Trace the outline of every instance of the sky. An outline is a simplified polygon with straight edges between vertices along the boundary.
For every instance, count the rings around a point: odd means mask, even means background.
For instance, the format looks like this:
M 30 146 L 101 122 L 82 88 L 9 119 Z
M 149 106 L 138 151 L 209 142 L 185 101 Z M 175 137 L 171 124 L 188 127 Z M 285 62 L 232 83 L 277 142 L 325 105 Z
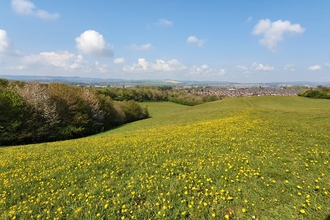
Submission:
M 246 83 L 304 81 L 321 82 L 330 82 L 330 1 L 326 0 L 311 1 L 303 0 L 276 0 L 272 1 L 256 0 L 251 1 L 225 0 L 192 1 L 184 0 L 101 0 L 95 1 L 87 0 L 0 0 L 0 75 L 71 76 L 139 80 L 165 79 L 199 81 L 224 81 Z

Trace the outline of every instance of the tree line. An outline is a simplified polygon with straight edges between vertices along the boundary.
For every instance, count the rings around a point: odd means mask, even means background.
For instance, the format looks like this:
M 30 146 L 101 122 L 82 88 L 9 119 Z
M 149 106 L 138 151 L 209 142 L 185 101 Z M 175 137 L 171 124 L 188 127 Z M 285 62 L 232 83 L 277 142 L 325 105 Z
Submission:
M 120 102 L 114 100 L 108 95 L 103 94 L 95 89 L 77 87 L 59 83 L 41 84 L 37 82 L 31 82 L 27 83 L 18 81 L 8 81 L 4 79 L 0 79 L 0 146 L 8 145 L 27 144 L 78 138 L 98 133 L 120 125 L 126 123 L 142 119 L 149 117 L 148 109 L 141 107 L 138 103 L 131 99 L 127 99 Z
M 121 101 L 133 100 L 138 102 L 155 101 L 167 101 L 185 105 L 193 106 L 207 102 L 215 101 L 220 99 L 217 95 L 201 94 L 197 94 L 191 93 L 187 90 L 181 90 L 174 88 L 170 86 L 140 86 L 133 88 L 106 88 L 98 89 L 98 93 L 109 97 L 114 100 Z
M 299 96 L 311 98 L 317 98 L 326 99 L 330 99 L 330 87 L 318 87 L 318 88 L 307 90 L 300 93 L 297 95 Z

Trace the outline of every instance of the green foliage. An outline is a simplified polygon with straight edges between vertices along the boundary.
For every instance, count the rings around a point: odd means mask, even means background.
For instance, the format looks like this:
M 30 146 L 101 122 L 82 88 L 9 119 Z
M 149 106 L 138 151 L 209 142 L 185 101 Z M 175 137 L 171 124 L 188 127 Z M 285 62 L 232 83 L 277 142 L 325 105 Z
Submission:
M 301 96 L 311 98 L 329 99 L 330 99 L 330 88 L 328 87 L 322 87 L 320 88 L 307 90 L 298 94 L 298 96 Z
M 140 102 L 151 101 L 168 101 L 180 104 L 192 106 L 204 103 L 205 102 L 209 102 L 219 100 L 219 98 L 215 95 L 191 94 L 188 93 L 184 90 L 173 89 L 173 87 L 169 86 L 147 87 L 142 87 L 141 86 L 134 88 L 112 88 L 100 89 L 97 91 L 101 94 L 111 97 L 111 99 L 118 101 L 127 101 L 132 100 Z
M 115 109 L 115 105 L 112 99 L 108 96 L 101 94 L 100 95 L 99 93 L 98 98 L 100 105 L 100 109 L 105 113 L 104 116 L 104 122 L 102 130 L 107 130 L 114 127 L 119 125 L 123 123 L 122 121 L 123 121 L 120 114 L 116 108 Z
M 7 87 L 9 83 L 8 80 L 0 78 L 0 88 L 6 88 Z
M 25 105 L 23 101 L 13 89 L 8 89 L 0 88 L 0 145 L 6 145 L 10 143 L 16 144 L 20 142 L 21 137 L 18 134 L 24 123 L 25 109 Z
M 14 82 L 15 87 L 0 87 L 0 145 L 25 144 L 76 138 L 98 133 L 122 124 L 149 117 L 147 110 L 141 107 L 134 101 L 114 103 L 109 96 L 102 95 L 98 95 L 96 90 L 71 86 L 65 84 L 53 83 L 45 85 L 34 82 L 22 84 L 18 82 Z M 5 80 L 2 84 L 7 85 Z
M 135 102 L 132 100 L 128 100 L 130 101 L 124 101 L 122 104 L 122 108 L 124 112 L 125 116 L 125 122 L 131 122 L 137 120 L 143 119 L 147 117 L 148 117 L 149 114 L 147 108 L 143 108 Z

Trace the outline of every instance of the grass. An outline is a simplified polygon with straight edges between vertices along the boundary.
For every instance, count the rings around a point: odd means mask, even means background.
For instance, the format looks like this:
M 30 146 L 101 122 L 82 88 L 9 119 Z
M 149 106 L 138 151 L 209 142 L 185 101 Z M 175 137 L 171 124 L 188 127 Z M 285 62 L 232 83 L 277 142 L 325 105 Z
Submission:
M 169 103 L 147 103 L 152 118 L 128 124 L 117 129 L 98 135 L 76 140 L 0 149 L 0 214 L 0 219 L 165 219 L 252 219 L 253 215 L 257 219 L 328 219 L 330 214 L 330 168 L 329 164 L 330 130 L 330 100 L 316 100 L 297 97 L 250 97 L 224 100 L 192 107 L 187 107 Z
M 182 110 L 189 108 L 191 107 L 187 106 L 186 106 L 170 102 L 141 102 L 140 105 L 147 108 L 150 113 L 150 117 L 155 117 L 164 115 Z

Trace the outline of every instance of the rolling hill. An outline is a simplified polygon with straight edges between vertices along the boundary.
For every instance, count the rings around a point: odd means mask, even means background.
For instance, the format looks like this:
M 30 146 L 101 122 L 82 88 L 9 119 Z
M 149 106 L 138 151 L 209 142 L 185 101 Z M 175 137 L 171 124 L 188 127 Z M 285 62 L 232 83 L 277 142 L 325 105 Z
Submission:
M 23 146 L 0 148 L 0 214 L 0 219 L 48 219 L 243 219 L 328 219 L 330 214 L 330 168 L 329 164 L 330 152 L 330 100 L 317 100 L 298 97 L 249 97 L 228 99 L 190 107 L 169 103 L 140 103 L 148 107 L 151 118 L 127 124 L 110 131 L 90 137 L 66 141 Z

